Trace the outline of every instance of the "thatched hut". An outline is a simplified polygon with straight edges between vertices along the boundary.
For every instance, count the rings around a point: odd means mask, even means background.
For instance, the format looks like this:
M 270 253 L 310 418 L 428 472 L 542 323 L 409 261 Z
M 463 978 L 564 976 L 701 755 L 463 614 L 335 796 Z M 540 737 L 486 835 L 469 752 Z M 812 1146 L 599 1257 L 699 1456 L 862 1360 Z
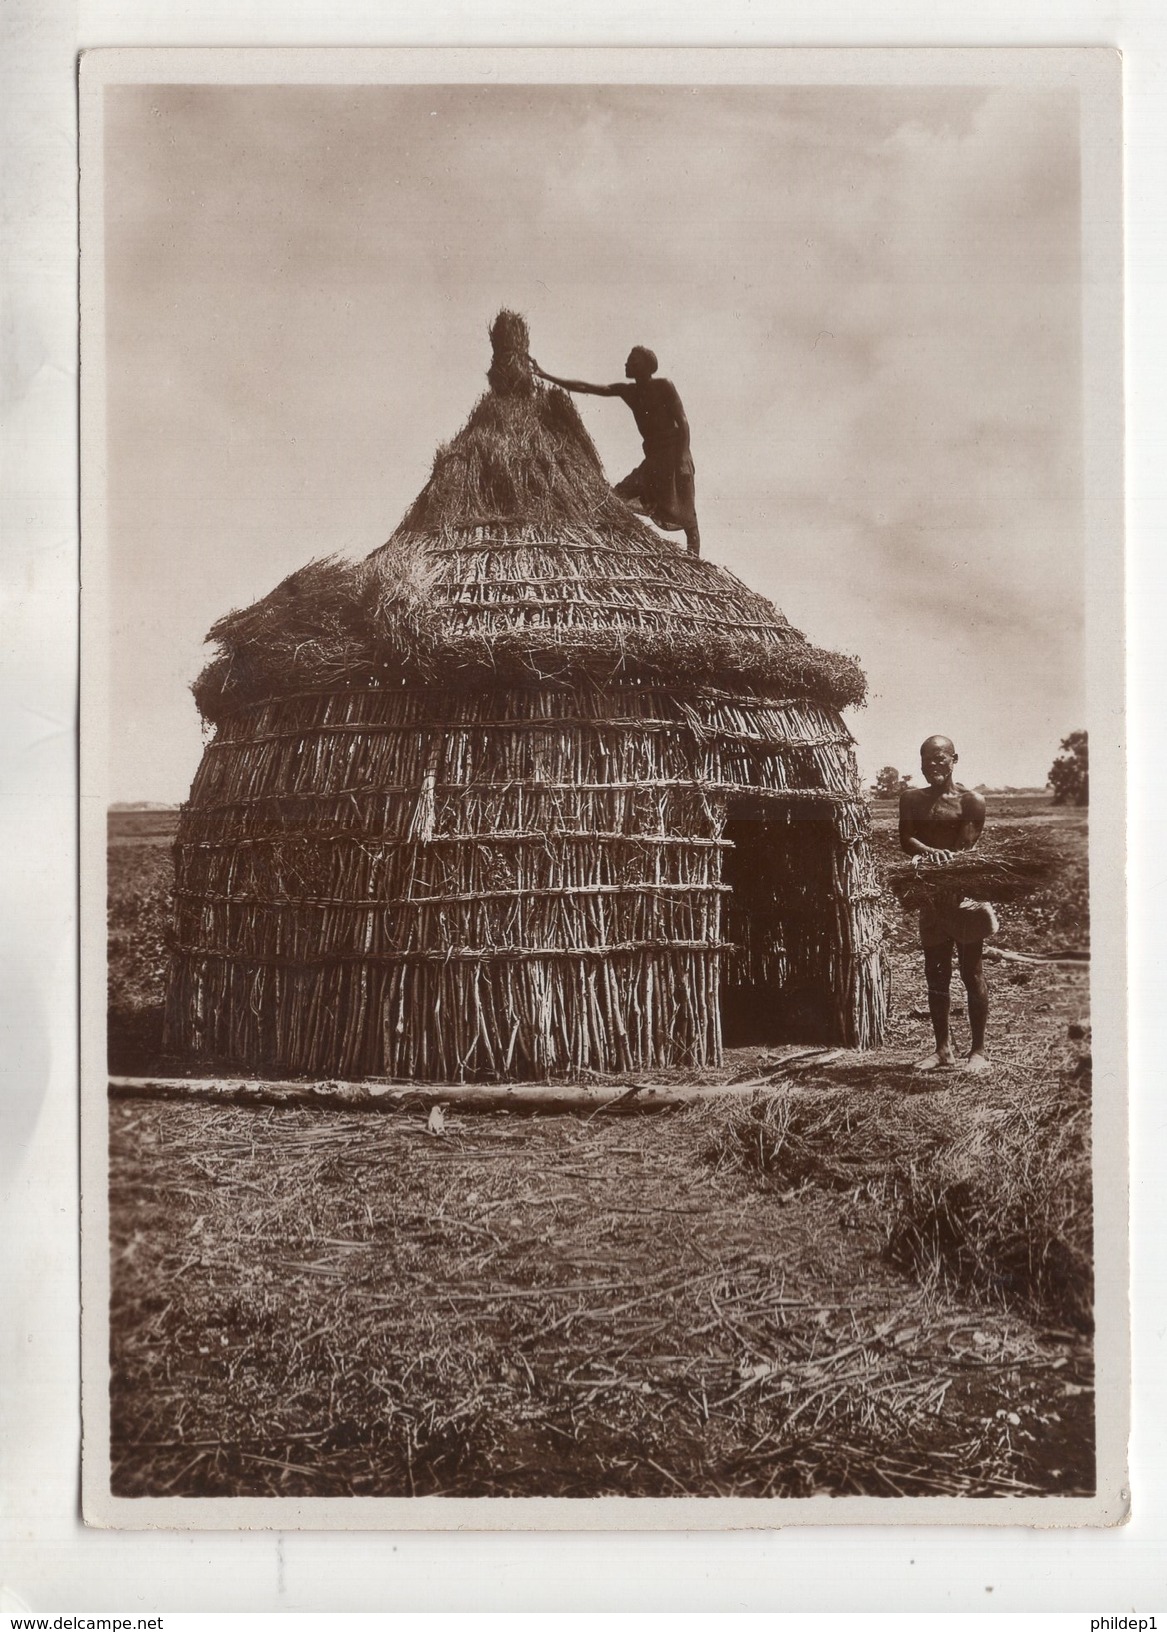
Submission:
M 315 562 L 211 630 L 219 650 L 194 689 L 213 731 L 178 829 L 176 947 L 167 1002 L 167 1046 L 188 1059 L 296 1074 L 441 1080 L 514 1079 L 718 1064 L 725 1040 L 879 1041 L 885 1017 L 876 886 L 851 737 L 838 710 L 863 701 L 864 679 L 853 660 L 815 649 L 774 607 L 716 564 L 680 551 L 617 500 L 569 397 L 532 379 L 523 320 L 504 312 L 494 324 L 490 387 L 455 440 L 438 450 L 430 479 L 388 543 L 361 563 Z

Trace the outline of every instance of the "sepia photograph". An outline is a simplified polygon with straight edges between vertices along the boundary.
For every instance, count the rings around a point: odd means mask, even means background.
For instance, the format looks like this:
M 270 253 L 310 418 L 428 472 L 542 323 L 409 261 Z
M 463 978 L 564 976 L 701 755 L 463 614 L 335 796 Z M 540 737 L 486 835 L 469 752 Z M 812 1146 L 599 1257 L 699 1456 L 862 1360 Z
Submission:
M 762 1526 L 814 1522 L 1117 1524 L 1125 1515 L 1126 1349 L 1119 60 L 1112 51 L 912 52 L 95 52 L 82 57 L 82 954 L 85 1517 L 103 1526 Z

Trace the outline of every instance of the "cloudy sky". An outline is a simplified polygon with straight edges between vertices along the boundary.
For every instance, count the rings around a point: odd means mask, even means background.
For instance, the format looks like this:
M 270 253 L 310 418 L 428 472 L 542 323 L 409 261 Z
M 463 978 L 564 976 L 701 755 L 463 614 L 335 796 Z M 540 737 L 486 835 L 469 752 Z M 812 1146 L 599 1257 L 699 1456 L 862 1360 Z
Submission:
M 1042 783 L 1061 736 L 1084 723 L 1078 100 L 1069 90 L 674 87 L 134 87 L 106 90 L 106 296 L 109 538 L 114 588 L 114 799 L 183 799 L 202 746 L 189 684 L 207 658 L 206 628 L 315 555 L 366 553 L 386 539 L 485 384 L 488 320 L 504 303 L 527 314 L 535 356 L 551 370 L 603 381 L 618 378 L 630 343 L 652 345 L 683 396 L 692 428 L 703 550 L 774 600 L 816 643 L 856 653 L 870 678 L 869 707 L 849 717 L 868 776 L 886 762 L 915 771 L 918 742 L 936 730 L 954 736 L 969 783 Z M 640 459 L 633 420 L 621 403 L 583 398 L 580 407 L 614 481 Z

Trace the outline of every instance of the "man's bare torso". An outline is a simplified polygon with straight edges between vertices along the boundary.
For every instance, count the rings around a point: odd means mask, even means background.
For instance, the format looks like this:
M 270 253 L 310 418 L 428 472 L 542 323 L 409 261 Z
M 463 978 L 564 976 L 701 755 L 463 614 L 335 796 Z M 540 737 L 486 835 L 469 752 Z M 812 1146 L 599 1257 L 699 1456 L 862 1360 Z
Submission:
M 983 802 L 977 794 L 956 783 L 950 791 L 927 788 L 906 790 L 901 796 L 900 813 L 901 829 L 906 827 L 912 836 L 928 848 L 949 851 L 965 850 L 975 844 L 983 819 Z
M 634 382 L 619 382 L 612 388 L 631 408 L 644 444 L 679 441 L 684 417 L 678 394 L 671 381 L 664 378 L 656 377 Z

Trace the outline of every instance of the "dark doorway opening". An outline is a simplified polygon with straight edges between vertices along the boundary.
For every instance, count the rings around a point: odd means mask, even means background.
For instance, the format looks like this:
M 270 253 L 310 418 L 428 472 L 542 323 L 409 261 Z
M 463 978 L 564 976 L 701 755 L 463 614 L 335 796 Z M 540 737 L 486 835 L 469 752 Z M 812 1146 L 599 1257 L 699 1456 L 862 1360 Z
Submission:
M 786 804 L 740 801 L 730 805 L 723 835 L 734 847 L 723 852 L 723 881 L 732 887 L 725 899 L 725 938 L 732 944 L 722 957 L 721 1006 L 723 1042 L 728 1047 L 800 1042 L 822 1043 L 839 1041 L 842 1035 L 838 1001 L 840 946 L 834 875 L 835 830 L 830 804 L 806 802 Z

